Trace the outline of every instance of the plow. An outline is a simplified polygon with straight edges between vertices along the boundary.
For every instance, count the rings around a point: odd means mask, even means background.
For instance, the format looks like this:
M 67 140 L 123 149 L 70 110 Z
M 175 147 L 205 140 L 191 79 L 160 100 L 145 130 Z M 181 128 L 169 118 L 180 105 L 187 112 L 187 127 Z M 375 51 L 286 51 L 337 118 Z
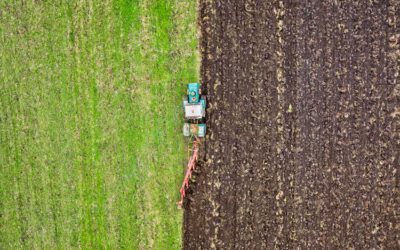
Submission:
M 186 195 L 186 191 L 189 186 L 189 181 L 191 180 L 193 171 L 195 170 L 197 159 L 198 161 L 198 156 L 200 140 L 197 137 L 193 143 L 193 147 L 192 154 L 189 160 L 183 182 L 181 187 L 180 190 L 181 199 L 177 203 L 180 208 L 184 207 L 183 206 L 184 199 Z
M 203 138 L 205 137 L 206 131 L 206 126 L 204 122 L 205 117 L 206 103 L 206 97 L 201 95 L 201 85 L 198 83 L 189 83 L 187 86 L 187 95 L 183 101 L 183 105 L 185 117 L 185 122 L 183 126 L 183 135 L 189 138 L 192 142 L 192 150 L 188 151 L 192 154 L 189 159 L 187 165 L 185 174 L 182 185 L 180 189 L 180 201 L 177 202 L 178 207 L 182 208 L 188 187 L 194 171 L 195 170 L 197 161 L 199 157 L 199 147 Z

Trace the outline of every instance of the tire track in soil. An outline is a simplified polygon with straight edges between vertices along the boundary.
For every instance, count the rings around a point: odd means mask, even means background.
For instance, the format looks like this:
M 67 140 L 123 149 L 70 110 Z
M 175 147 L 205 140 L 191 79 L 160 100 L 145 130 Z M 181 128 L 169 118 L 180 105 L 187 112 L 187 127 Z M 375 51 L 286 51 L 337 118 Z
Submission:
M 399 75 L 399 2 L 394 0 L 386 1 L 269 1 L 255 0 L 235 1 L 199 0 L 199 24 L 201 31 L 201 48 L 202 58 L 201 75 L 208 98 L 207 124 L 208 130 L 204 159 L 196 176 L 196 182 L 191 184 L 191 194 L 185 205 L 184 232 L 184 249 L 260 249 L 381 248 L 394 249 L 400 247 L 398 237 L 400 233 L 399 216 L 396 210 L 399 206 L 400 98 Z

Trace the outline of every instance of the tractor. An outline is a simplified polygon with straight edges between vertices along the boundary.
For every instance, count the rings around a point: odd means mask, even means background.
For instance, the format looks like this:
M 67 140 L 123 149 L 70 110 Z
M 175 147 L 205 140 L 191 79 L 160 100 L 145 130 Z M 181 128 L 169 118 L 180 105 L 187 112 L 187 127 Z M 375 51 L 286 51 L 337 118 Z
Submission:
M 206 103 L 205 96 L 201 96 L 201 85 L 198 83 L 189 83 L 187 86 L 187 95 L 183 101 L 183 105 L 185 116 L 185 122 L 183 128 L 183 133 L 185 137 L 205 137 L 206 130 L 206 126 L 203 122 L 205 117 Z
M 186 190 L 189 186 L 189 183 L 196 166 L 196 163 L 199 157 L 199 145 L 201 142 L 201 138 L 204 138 L 206 133 L 206 124 L 204 123 L 205 117 L 206 105 L 206 101 L 205 96 L 201 96 L 201 85 L 198 83 L 189 83 L 187 86 L 187 95 L 183 101 L 183 106 L 185 117 L 185 122 L 183 128 L 183 133 L 185 137 L 190 137 L 190 139 L 193 139 L 192 145 L 193 145 L 192 155 L 189 159 L 185 176 L 182 185 L 180 189 L 181 199 L 177 203 L 180 208 L 182 208 L 185 196 L 186 196 Z

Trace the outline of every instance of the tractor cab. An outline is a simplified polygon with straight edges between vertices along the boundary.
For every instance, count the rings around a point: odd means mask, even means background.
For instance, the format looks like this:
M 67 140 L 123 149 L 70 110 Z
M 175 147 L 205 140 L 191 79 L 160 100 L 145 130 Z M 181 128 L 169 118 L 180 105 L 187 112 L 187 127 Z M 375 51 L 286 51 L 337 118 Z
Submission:
M 205 97 L 201 95 L 201 85 L 198 83 L 189 83 L 187 86 L 187 96 L 184 98 L 183 105 L 185 116 L 186 123 L 184 125 L 184 136 L 190 137 L 188 136 L 205 137 L 205 124 L 201 123 L 205 117 L 206 103 Z
M 183 104 L 185 115 L 185 119 L 188 120 L 200 120 L 204 118 L 205 116 L 206 101 L 205 100 L 201 95 L 201 85 L 198 83 L 189 83 L 188 86 L 187 93 L 187 97 L 184 99 Z

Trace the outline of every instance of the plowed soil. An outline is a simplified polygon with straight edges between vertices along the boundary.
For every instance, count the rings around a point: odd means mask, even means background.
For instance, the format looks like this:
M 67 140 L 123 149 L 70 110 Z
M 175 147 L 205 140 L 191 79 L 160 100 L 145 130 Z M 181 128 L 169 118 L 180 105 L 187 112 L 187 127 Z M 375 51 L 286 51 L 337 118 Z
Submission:
M 215 1 L 199 0 L 199 21 L 201 29 L 202 79 L 209 103 L 207 120 L 208 132 L 204 153 L 204 161 L 200 166 L 186 204 L 184 227 L 184 249 L 342 249 L 346 248 L 365 249 L 399 249 L 400 224 L 399 219 L 400 86 L 399 79 L 400 1 L 352 1 L 267 1 L 263 0 L 229 1 Z

